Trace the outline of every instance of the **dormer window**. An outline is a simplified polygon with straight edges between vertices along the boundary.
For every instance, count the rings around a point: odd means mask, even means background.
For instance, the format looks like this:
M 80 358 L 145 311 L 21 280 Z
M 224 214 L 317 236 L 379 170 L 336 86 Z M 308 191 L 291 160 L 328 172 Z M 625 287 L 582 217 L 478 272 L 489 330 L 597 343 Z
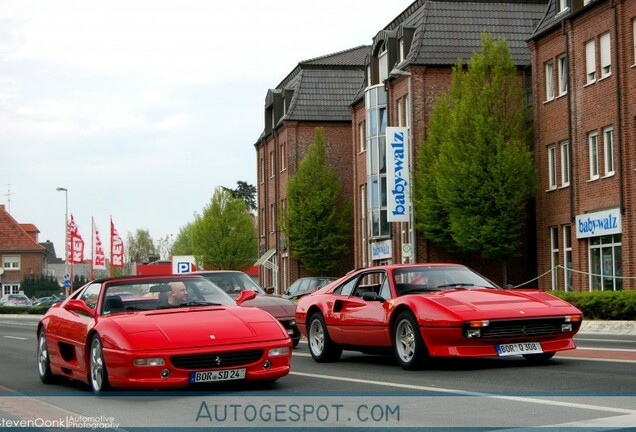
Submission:
M 404 38 L 400 38 L 399 41 L 399 62 L 401 62 L 404 60 L 405 56 L 404 48 L 405 48 L 404 42 Z
M 383 45 L 380 50 L 378 55 L 379 83 L 383 82 L 387 79 L 388 75 L 388 52 L 385 45 Z
M 559 6 L 558 13 L 559 13 L 567 11 L 569 8 L 569 6 L 570 0 L 558 0 L 558 8 Z

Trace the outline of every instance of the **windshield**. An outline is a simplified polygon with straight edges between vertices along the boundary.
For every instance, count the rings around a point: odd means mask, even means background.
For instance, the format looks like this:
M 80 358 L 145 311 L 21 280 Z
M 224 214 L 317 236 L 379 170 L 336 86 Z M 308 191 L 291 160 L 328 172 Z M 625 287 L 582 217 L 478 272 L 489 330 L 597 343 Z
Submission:
M 102 305 L 102 314 L 131 311 L 144 311 L 174 307 L 205 305 L 237 305 L 234 300 L 211 282 L 203 278 L 178 278 L 170 279 L 165 278 L 157 280 L 124 281 L 107 284 Z
M 496 285 L 468 268 L 463 266 L 419 266 L 415 267 L 402 268 L 394 270 L 393 274 L 394 284 L 399 295 L 415 291 L 447 290 L 456 289 L 487 288 L 497 288 Z
M 244 290 L 250 290 L 255 292 L 258 294 L 265 294 L 265 293 L 252 278 L 243 272 L 233 271 L 216 271 L 218 272 L 202 273 L 203 276 L 217 286 L 230 295 L 237 295 Z

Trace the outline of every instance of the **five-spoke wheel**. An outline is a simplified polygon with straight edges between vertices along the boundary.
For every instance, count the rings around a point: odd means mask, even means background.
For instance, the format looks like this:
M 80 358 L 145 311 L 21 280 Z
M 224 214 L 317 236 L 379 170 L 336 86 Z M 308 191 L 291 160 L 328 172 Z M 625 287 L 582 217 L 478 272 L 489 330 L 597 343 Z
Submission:
M 321 313 L 314 313 L 310 318 L 308 322 L 308 341 L 310 352 L 315 361 L 320 362 L 325 362 L 337 360 L 339 359 L 342 353 L 342 349 L 331 341 L 323 317 Z

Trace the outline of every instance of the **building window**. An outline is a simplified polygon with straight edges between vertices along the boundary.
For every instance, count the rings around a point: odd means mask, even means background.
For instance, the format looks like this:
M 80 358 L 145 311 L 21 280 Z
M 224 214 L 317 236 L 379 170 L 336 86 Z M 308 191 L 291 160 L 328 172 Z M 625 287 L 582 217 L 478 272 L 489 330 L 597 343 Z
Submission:
M 563 187 L 569 186 L 570 182 L 570 150 L 569 141 L 563 141 L 560 146 L 561 166 L 561 183 Z
M 559 262 L 559 252 L 558 231 L 558 227 L 550 227 L 549 230 L 550 230 L 551 262 L 551 290 L 558 290 L 558 271 L 557 267 Z
M 569 4 L 570 0 L 558 0 L 558 6 L 559 8 L 558 13 L 563 12 L 569 9 Z
M 270 204 L 270 227 L 271 233 L 272 233 L 276 232 L 274 230 L 277 225 L 276 216 L 276 207 L 274 203 Z
M 275 162 L 275 158 L 274 151 L 270 151 L 269 155 L 270 167 L 270 178 L 273 178 L 275 175 L 276 170 L 275 167 L 276 167 Z
M 259 179 L 261 184 L 264 183 L 265 173 L 265 164 L 264 159 L 265 158 L 261 157 L 259 162 L 260 168 L 260 173 Z
M 595 40 L 591 40 L 585 44 L 586 62 L 586 83 L 589 84 L 594 83 L 596 79 L 596 61 Z
M 265 237 L 267 228 L 266 217 L 266 213 L 264 208 L 261 208 L 261 215 L 260 219 L 261 229 L 261 237 Z
M 360 123 L 359 124 L 359 149 L 360 153 L 366 151 L 366 141 L 365 126 L 365 122 L 364 121 Z
M 589 156 L 590 176 L 590 180 L 595 180 L 599 178 L 599 159 L 598 136 L 598 132 L 593 132 L 588 135 L 589 149 Z
M 619 234 L 604 236 L 590 238 L 589 244 L 590 270 L 590 290 L 600 290 L 604 291 L 609 290 L 622 290 L 622 270 L 621 266 L 622 258 L 621 234 Z
M 3 256 L 3 269 L 6 270 L 20 270 L 20 263 L 21 263 L 19 255 L 6 255 L 8 256 Z
M 600 36 L 600 47 L 601 67 L 601 71 L 600 78 L 602 79 L 610 75 L 611 75 L 611 59 L 610 40 L 610 36 L 608 32 Z
M 565 95 L 568 90 L 568 71 L 567 58 L 564 54 L 558 57 L 558 78 L 559 96 Z
M 379 80 L 378 83 L 383 83 L 387 79 L 388 75 L 388 52 L 385 45 L 378 55 Z
M 636 67 L 636 19 L 635 17 L 632 21 L 633 33 L 633 52 L 634 58 L 633 65 L 635 65 Z
M 20 284 L 18 283 L 9 283 L 7 284 L 2 284 L 2 289 L 3 295 L 14 294 L 19 294 L 20 290 Z
M 365 97 L 366 107 L 367 155 L 366 159 L 367 165 L 367 171 L 368 219 L 370 223 L 370 239 L 381 237 L 388 237 L 390 233 L 390 226 L 387 220 L 386 165 L 386 128 L 387 124 L 386 111 L 386 92 L 383 85 L 368 88 Z
M 405 99 L 401 98 L 397 100 L 397 125 L 400 127 L 404 126 L 403 123 L 403 106 L 404 100 Z
M 280 162 L 280 170 L 283 171 L 287 169 L 286 144 L 284 141 L 280 146 L 280 152 L 279 156 Z
M 404 48 L 404 40 L 405 39 L 401 38 L 399 40 L 399 62 L 401 62 L 403 61 L 405 57 Z
M 360 224 L 361 251 L 362 263 L 362 267 L 366 267 L 368 262 L 368 239 L 367 232 L 368 234 L 367 217 L 367 194 L 366 185 L 360 185 L 360 213 L 361 217 Z
M 615 174 L 614 161 L 613 127 L 608 127 L 603 130 L 604 146 L 604 160 L 605 176 L 610 176 Z
M 554 99 L 554 86 L 553 77 L 554 79 L 553 62 L 549 61 L 545 63 L 545 72 L 546 94 L 546 101 L 550 101 Z
M 573 263 L 571 236 L 571 225 L 564 225 L 563 228 L 564 261 L 563 263 L 564 269 L 564 277 L 565 291 L 573 291 L 572 274 Z
M 557 186 L 556 181 L 556 146 L 551 144 L 548 148 L 548 181 L 549 179 L 548 189 L 551 190 L 556 189 Z

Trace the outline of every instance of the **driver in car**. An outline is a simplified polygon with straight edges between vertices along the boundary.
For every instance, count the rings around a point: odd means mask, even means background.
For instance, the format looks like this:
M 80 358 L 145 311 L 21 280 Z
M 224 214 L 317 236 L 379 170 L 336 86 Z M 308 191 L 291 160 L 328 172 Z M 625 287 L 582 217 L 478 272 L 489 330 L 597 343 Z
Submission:
M 178 281 L 176 282 L 170 282 L 171 291 L 167 292 L 167 301 L 169 305 L 174 306 L 178 306 L 188 301 L 188 292 L 186 287 L 183 282 Z

